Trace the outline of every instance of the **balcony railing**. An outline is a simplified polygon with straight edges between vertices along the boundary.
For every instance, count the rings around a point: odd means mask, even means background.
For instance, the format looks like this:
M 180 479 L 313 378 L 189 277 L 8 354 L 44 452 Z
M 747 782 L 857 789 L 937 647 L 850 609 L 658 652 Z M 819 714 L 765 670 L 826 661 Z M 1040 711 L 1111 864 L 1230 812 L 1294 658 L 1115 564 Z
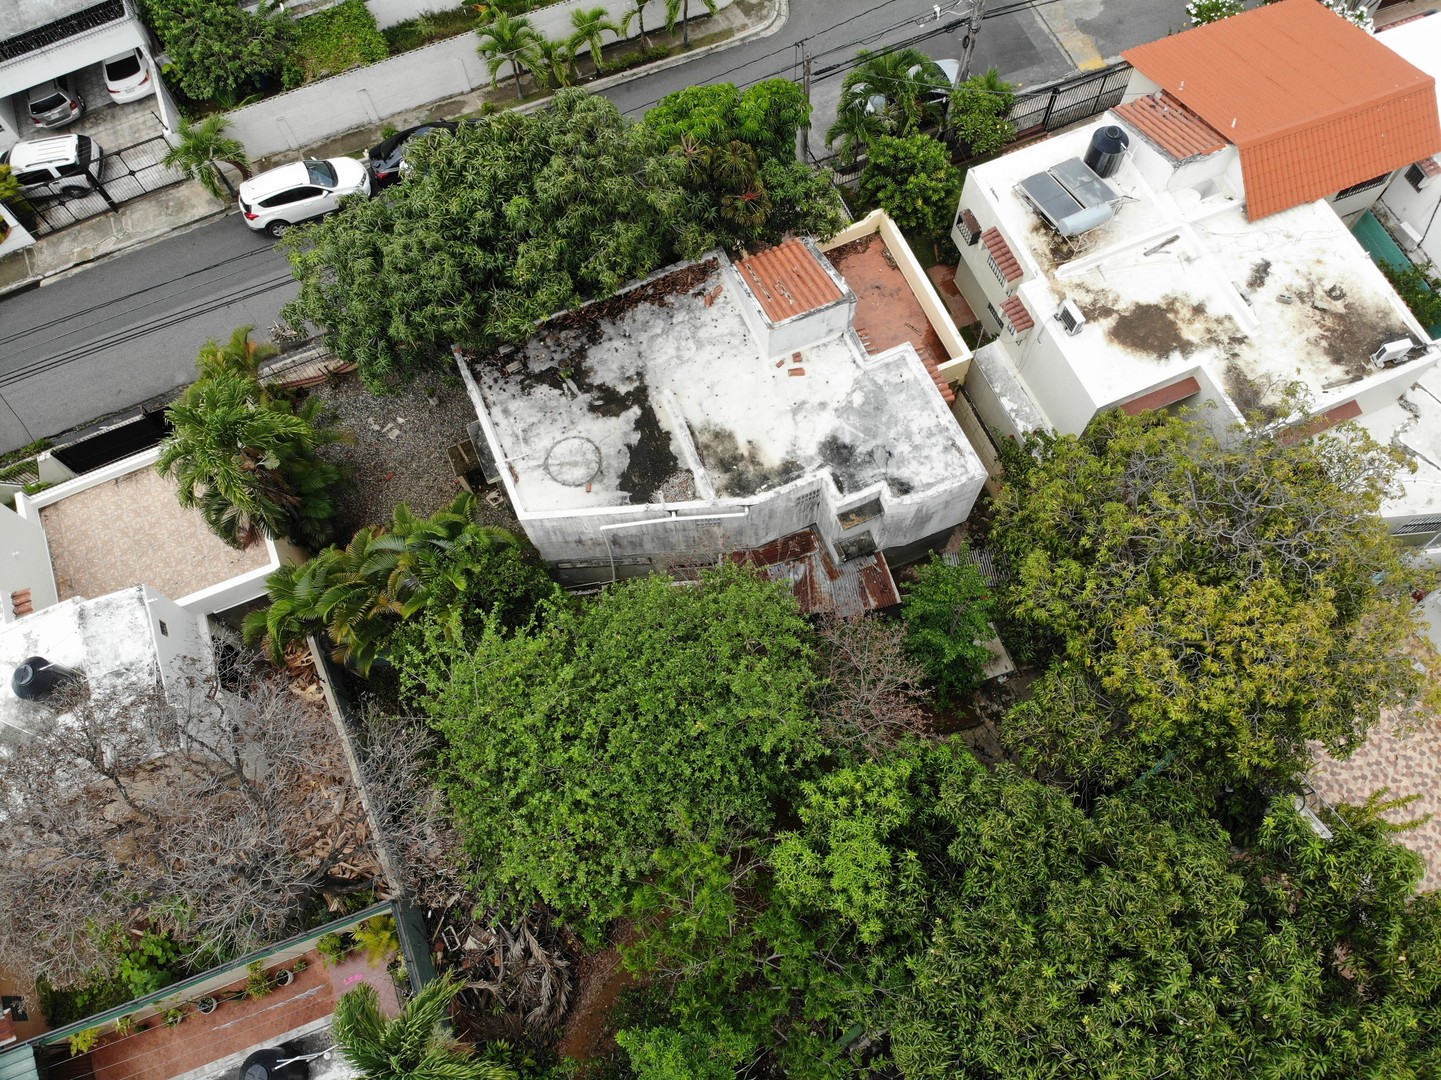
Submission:
M 124 0 L 101 0 L 101 2 L 36 28 L 0 41 L 0 65 L 53 47 L 76 37 L 121 20 L 127 16 Z

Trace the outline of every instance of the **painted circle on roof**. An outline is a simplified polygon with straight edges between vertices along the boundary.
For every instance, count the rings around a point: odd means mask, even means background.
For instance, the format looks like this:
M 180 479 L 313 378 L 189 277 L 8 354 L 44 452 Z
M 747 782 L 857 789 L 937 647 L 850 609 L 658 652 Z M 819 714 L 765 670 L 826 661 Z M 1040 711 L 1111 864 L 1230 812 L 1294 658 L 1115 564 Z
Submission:
M 602 460 L 600 449 L 592 440 L 583 436 L 571 436 L 554 443 L 545 457 L 544 467 L 549 476 L 558 483 L 568 486 L 580 487 L 590 482 L 600 471 Z

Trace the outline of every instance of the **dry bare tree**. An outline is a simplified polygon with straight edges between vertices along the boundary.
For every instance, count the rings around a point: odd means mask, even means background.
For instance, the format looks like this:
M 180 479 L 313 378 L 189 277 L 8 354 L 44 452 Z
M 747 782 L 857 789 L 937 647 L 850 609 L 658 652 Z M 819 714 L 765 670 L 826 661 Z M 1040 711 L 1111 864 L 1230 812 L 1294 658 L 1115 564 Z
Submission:
M 904 650 L 905 625 L 876 618 L 827 616 L 819 624 L 818 668 L 824 680 L 816 704 L 825 734 L 833 742 L 861 746 L 873 756 L 894 745 L 904 735 L 921 733 L 925 715 L 921 707 L 925 672 Z
M 32 731 L 0 748 L 0 894 L 8 918 L 0 922 L 0 955 L 11 970 L 42 974 L 63 986 L 105 961 L 100 941 L 107 929 L 167 931 L 188 950 L 235 954 L 293 931 L 321 893 L 350 891 L 370 885 L 369 835 L 332 726 L 324 708 L 278 679 L 261 680 L 241 696 L 219 692 L 209 678 L 192 677 L 168 694 L 157 685 L 104 690 L 70 687 L 52 709 L 35 716 Z

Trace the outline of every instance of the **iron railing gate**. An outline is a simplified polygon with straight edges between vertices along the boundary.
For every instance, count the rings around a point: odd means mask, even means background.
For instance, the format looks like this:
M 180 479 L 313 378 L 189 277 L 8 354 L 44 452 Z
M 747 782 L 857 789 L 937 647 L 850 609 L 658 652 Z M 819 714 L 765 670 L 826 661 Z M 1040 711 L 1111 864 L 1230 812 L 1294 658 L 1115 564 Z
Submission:
M 1007 118 L 1016 131 L 1019 138 L 1042 132 L 1051 132 L 1098 114 L 1119 104 L 1132 69 L 1128 63 L 1121 62 L 1107 68 L 1082 74 L 1037 90 L 1018 95 Z
M 118 205 L 182 182 L 186 177 L 177 169 L 165 167 L 161 162 L 171 147 L 161 135 L 115 150 L 105 148 L 102 166 L 101 186 L 105 192 L 68 192 L 56 195 L 32 195 L 29 201 L 34 212 L 36 229 L 31 230 L 38 236 L 44 236 L 105 213 L 112 208 L 106 197 Z

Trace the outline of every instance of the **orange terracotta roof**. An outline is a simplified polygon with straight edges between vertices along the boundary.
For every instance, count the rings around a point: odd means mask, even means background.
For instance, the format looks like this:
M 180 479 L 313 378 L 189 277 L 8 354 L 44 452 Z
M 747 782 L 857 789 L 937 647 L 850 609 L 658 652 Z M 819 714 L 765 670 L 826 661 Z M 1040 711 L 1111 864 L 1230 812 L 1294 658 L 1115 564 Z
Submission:
M 842 293 L 814 253 L 801 241 L 792 239 L 742 259 L 735 265 L 743 280 L 773 324 L 819 308 L 841 298 Z
M 1113 109 L 1114 113 L 1176 160 L 1211 154 L 1224 148 L 1229 143 L 1209 125 L 1175 98 L 1163 91 L 1155 95 L 1147 95 Z
M 1134 68 L 1179 100 L 1240 150 L 1248 217 L 1252 220 L 1319 198 L 1436 153 L 1441 146 L 1434 79 L 1355 26 L 1311 0 L 1283 0 L 1123 52 Z
M 1186 378 L 1120 404 L 1118 408 L 1127 415 L 1135 416 L 1147 410 L 1162 408 L 1180 401 L 1198 392 L 1201 388 L 1195 376 Z
M 1019 334 L 1034 326 L 1034 320 L 1030 314 L 1020 296 L 1012 296 L 1003 303 L 1001 310 L 1015 333 Z
M 981 239 L 990 255 L 1000 269 L 1003 276 L 1007 282 L 1017 280 L 1023 276 L 1023 272 L 1016 257 L 998 229 L 993 226 L 983 233 Z

